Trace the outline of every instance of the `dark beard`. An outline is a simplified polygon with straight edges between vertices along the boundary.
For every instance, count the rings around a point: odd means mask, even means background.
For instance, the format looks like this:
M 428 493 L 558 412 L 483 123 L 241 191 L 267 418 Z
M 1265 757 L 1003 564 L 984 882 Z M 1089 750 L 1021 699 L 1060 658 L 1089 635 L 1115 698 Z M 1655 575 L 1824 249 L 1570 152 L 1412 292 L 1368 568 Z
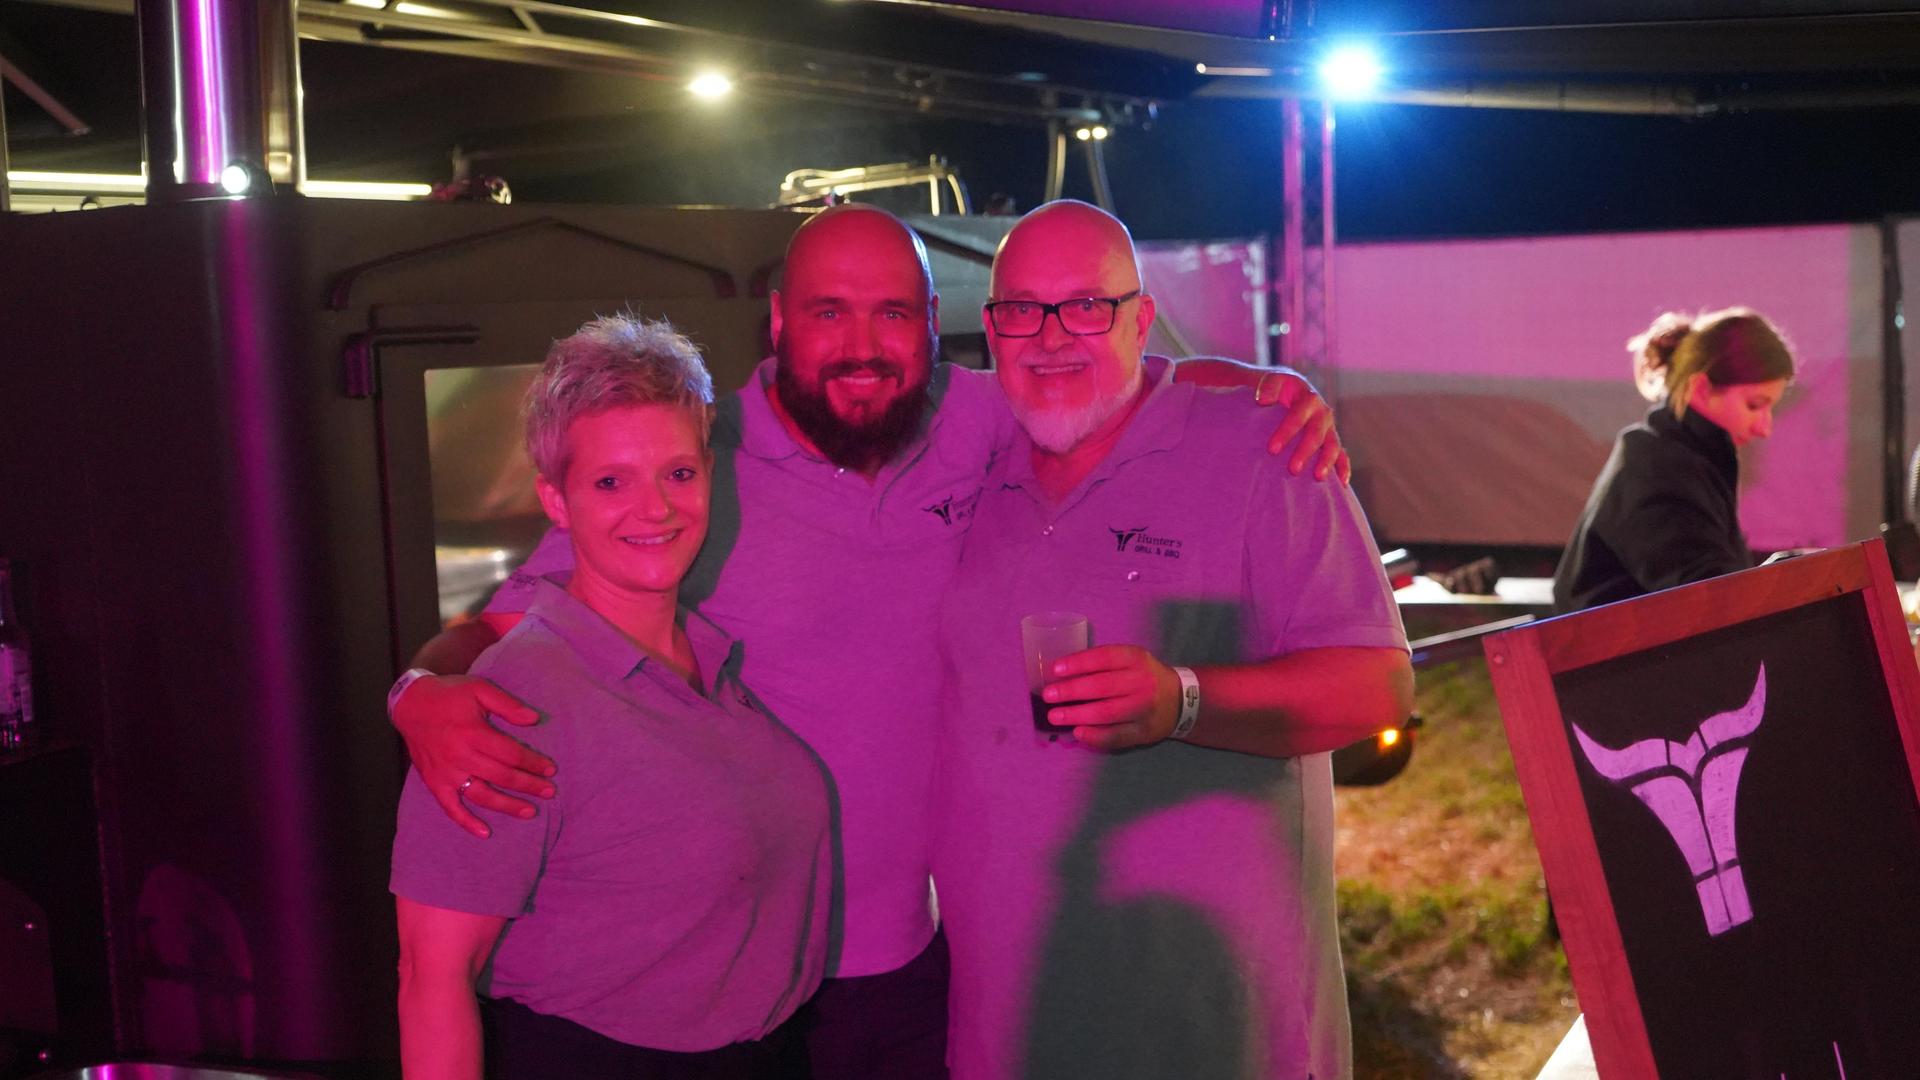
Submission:
M 826 459 L 838 467 L 864 472 L 890 461 L 918 436 L 928 401 L 927 390 L 931 375 L 915 384 L 905 383 L 902 367 L 887 361 L 842 361 L 824 366 L 817 386 L 804 386 L 792 373 L 793 367 L 777 345 L 774 390 L 787 414 Z M 861 370 L 902 381 L 902 390 L 880 414 L 859 422 L 849 422 L 835 413 L 823 387 L 829 379 Z

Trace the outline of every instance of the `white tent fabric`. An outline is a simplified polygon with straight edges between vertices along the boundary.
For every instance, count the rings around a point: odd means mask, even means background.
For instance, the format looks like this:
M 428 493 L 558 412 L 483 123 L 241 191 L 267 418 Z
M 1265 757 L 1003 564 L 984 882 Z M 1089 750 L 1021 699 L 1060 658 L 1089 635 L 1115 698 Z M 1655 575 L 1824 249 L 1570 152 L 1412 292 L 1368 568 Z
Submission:
M 1647 409 L 1631 385 L 1625 342 L 1665 309 L 1697 311 L 1744 303 L 1769 315 L 1794 344 L 1802 372 L 1779 413 L 1775 437 L 1745 452 L 1741 518 L 1756 549 L 1833 545 L 1874 535 L 1880 521 L 1881 279 L 1879 231 L 1873 225 L 1822 225 L 1758 229 L 1343 245 L 1335 255 L 1334 363 L 1321 379 L 1340 409 L 1341 429 L 1356 458 L 1356 486 L 1378 531 L 1395 543 L 1442 542 L 1557 545 L 1563 543 L 1615 433 Z

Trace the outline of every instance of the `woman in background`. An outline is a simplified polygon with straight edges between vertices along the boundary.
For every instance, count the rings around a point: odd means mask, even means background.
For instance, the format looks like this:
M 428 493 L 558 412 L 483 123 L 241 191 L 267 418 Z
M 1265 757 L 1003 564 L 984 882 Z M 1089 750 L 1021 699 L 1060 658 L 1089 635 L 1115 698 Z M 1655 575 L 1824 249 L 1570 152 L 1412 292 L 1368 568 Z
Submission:
M 1557 613 L 1575 611 L 1752 567 L 1755 563 L 1737 519 L 1738 447 L 1772 434 L 1774 410 L 1795 373 L 1792 351 L 1776 328 L 1754 310 L 1736 307 L 1695 316 L 1666 313 L 1628 344 L 1638 385 L 1649 399 L 1661 401 L 1642 421 L 1622 431 L 1577 524 L 1554 577 L 1554 605 Z

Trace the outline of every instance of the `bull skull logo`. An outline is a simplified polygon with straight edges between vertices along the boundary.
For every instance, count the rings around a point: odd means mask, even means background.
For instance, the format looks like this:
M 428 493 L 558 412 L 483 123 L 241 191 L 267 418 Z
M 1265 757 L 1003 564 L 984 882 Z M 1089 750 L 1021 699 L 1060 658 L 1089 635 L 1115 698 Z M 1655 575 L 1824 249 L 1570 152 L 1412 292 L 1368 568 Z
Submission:
M 1604 778 L 1629 787 L 1666 828 L 1691 871 L 1709 934 L 1714 937 L 1750 920 L 1752 913 L 1737 852 L 1735 829 L 1735 798 L 1750 739 L 1762 721 L 1766 694 L 1765 668 L 1762 664 L 1749 700 L 1742 707 L 1707 718 L 1685 743 L 1650 738 L 1619 749 L 1603 748 L 1574 724 L 1574 734 L 1588 763 Z

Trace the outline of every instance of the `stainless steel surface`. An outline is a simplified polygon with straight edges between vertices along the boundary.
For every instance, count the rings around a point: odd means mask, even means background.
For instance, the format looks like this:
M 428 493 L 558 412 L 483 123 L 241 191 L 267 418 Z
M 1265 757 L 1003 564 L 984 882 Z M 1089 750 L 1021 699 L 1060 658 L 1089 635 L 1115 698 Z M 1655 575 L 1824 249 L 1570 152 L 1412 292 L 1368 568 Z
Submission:
M 261 182 L 297 183 L 304 176 L 293 0 L 138 0 L 148 198 L 153 202 L 223 196 L 222 172 L 236 163 L 253 170 Z

